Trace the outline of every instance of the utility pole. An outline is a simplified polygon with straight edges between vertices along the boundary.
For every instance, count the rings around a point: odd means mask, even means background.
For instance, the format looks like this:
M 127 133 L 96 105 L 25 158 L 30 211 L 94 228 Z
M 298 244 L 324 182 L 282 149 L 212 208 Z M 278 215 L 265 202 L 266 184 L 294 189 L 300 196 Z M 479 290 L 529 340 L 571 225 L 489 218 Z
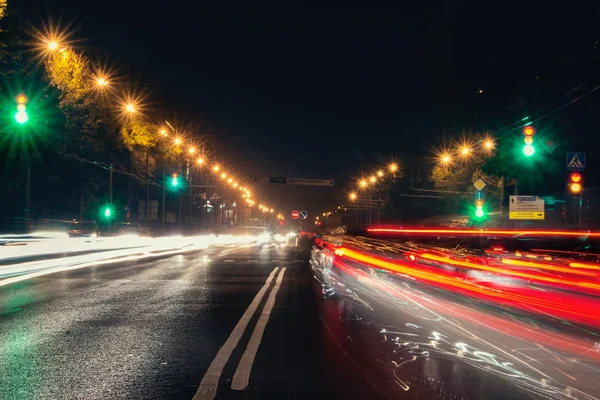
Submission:
M 112 161 L 110 165 L 109 176 L 109 186 L 108 191 L 109 199 L 109 203 L 112 207 L 113 199 L 113 165 Z
M 162 205 L 161 222 L 161 228 L 165 229 L 166 215 L 166 186 L 166 173 L 163 169 L 163 176 L 162 197 Z
M 27 162 L 26 189 L 26 193 L 25 210 L 25 216 L 27 227 L 27 232 L 30 232 L 32 228 L 31 214 L 30 210 L 31 204 L 31 198 L 30 194 L 31 190 L 31 162 L 29 159 Z
M 150 222 L 149 213 L 149 179 L 150 181 L 149 172 L 149 151 L 150 150 L 146 149 L 146 199 L 144 209 L 145 211 L 146 227 L 150 226 L 149 220 Z

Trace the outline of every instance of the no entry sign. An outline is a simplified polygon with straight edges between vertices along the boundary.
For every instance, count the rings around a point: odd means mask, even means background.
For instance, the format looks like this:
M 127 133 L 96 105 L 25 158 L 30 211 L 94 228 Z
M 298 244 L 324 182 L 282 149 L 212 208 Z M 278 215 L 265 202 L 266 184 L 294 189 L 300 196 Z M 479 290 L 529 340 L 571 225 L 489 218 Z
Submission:
M 291 212 L 291 218 L 295 220 L 299 218 L 300 216 L 300 215 L 299 211 L 295 210 Z

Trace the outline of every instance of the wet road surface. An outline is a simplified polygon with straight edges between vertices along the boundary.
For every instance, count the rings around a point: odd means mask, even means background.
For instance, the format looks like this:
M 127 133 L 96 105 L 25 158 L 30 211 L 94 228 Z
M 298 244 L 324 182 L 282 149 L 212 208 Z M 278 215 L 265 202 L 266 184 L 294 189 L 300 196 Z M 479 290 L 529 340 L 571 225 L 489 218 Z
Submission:
M 356 361 L 347 357 L 341 338 L 347 338 L 337 316 L 328 322 L 322 308 L 320 289 L 313 278 L 308 263 L 308 245 L 300 248 L 245 245 L 213 249 L 155 259 L 96 266 L 51 274 L 0 287 L 0 399 L 168 399 L 243 398 L 269 399 L 330 397 L 363 398 L 385 392 Z

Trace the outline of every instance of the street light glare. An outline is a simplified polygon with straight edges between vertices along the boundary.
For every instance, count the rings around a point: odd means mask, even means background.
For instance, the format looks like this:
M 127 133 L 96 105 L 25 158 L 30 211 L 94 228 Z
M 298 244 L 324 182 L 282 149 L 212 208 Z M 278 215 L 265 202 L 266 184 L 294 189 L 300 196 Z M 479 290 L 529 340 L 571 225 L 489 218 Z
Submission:
M 160 134 L 163 136 L 167 136 L 168 134 L 167 132 L 164 128 L 160 130 Z
M 194 154 L 196 151 L 195 147 L 190 147 L 188 151 L 189 151 L 190 154 Z
M 441 161 L 442 163 L 446 164 L 450 163 L 451 159 L 451 158 L 448 154 L 444 154 L 443 156 L 442 154 Z
M 176 146 L 177 145 L 180 145 L 182 142 L 181 138 L 175 138 L 174 142 Z
M 353 192 L 352 194 L 351 192 L 349 196 L 351 200 L 356 200 L 357 198 L 357 197 L 356 193 Z
M 377 173 L 377 174 L 379 177 L 383 177 L 384 176 L 384 172 L 381 170 L 380 169 Z
M 53 40 L 48 42 L 48 49 L 52 51 L 57 49 L 58 47 L 58 43 L 55 41 Z
M 369 180 L 370 180 L 371 183 L 375 183 L 376 182 L 376 178 L 375 176 L 371 176 Z
M 398 169 L 398 165 L 394 163 L 391 163 L 389 166 L 390 171 L 392 172 L 396 172 Z
M 221 176 L 222 179 L 224 179 L 228 176 L 227 175 L 226 173 L 222 173 Z
M 198 158 L 197 160 L 197 164 L 201 165 L 201 164 L 205 163 L 204 162 L 203 158 Z
M 128 103 L 125 108 L 127 112 L 132 113 L 134 113 L 136 110 L 135 106 L 131 103 Z
M 101 77 L 97 79 L 96 82 L 98 86 L 103 87 L 108 85 L 108 81 L 105 79 Z
M 219 165 L 216 165 L 213 167 L 213 171 L 218 172 L 220 170 L 220 166 Z
M 363 179 L 364 180 L 360 180 L 359 182 L 359 186 L 362 188 L 365 188 L 367 185 L 367 181 Z

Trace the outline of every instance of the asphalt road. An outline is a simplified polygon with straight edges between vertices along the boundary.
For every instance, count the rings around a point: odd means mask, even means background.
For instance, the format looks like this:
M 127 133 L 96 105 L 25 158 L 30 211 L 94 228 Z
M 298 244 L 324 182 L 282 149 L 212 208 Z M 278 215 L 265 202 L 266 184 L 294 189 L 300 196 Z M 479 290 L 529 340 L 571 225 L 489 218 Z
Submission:
M 245 245 L 220 248 L 150 260 L 97 266 L 55 273 L 0 287 L 0 399 L 165 399 L 248 398 L 252 399 L 323 398 L 376 398 L 387 391 L 356 360 L 348 356 L 343 341 L 349 341 L 335 303 L 323 303 L 320 290 L 308 267 L 308 247 L 258 247 Z

